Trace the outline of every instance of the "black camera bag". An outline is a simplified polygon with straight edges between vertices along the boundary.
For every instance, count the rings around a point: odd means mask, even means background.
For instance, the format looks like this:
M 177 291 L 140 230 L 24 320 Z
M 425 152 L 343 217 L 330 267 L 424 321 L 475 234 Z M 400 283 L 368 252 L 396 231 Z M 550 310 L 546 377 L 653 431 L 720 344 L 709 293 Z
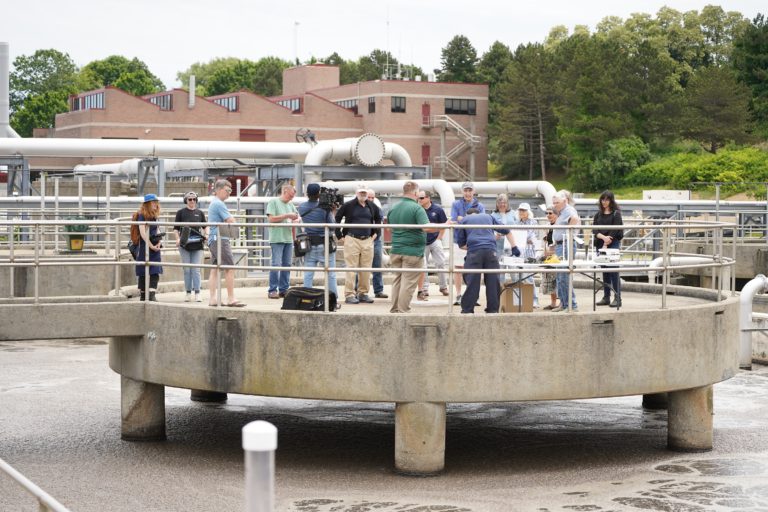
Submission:
M 324 311 L 324 299 L 325 289 L 301 287 L 291 287 L 286 292 L 281 309 L 286 310 L 315 311 Z M 329 300 L 328 309 L 330 313 L 336 311 L 336 296 L 333 292 L 329 292 Z

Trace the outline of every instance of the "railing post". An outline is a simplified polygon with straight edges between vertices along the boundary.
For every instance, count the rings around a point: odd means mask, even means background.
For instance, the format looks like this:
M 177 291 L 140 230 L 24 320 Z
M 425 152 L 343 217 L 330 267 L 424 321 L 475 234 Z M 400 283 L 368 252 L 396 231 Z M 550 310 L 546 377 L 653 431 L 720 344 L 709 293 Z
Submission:
M 34 233 L 35 233 L 34 250 L 34 302 L 36 305 L 39 304 L 39 280 L 40 258 L 40 249 L 39 251 L 40 243 L 40 232 L 41 228 L 40 224 L 35 224 L 35 228 Z
M 277 430 L 275 426 L 265 421 L 254 421 L 242 428 L 242 445 L 245 452 L 245 512 L 272 512 L 274 508 L 274 476 L 275 466 L 274 457 L 277 446 Z
M 668 264 L 669 266 L 668 241 L 667 239 L 668 235 L 668 229 L 665 229 L 666 226 L 660 225 L 660 229 L 662 236 L 662 263 L 663 267 L 662 282 L 662 309 L 667 309 L 667 286 L 669 274 Z
M 454 258 L 454 252 L 453 248 L 454 242 L 454 225 L 450 224 L 448 227 L 449 232 L 448 235 L 449 250 L 448 267 L 449 305 L 449 314 L 453 309 L 453 305 L 455 301 L 455 297 L 454 293 L 455 287 Z

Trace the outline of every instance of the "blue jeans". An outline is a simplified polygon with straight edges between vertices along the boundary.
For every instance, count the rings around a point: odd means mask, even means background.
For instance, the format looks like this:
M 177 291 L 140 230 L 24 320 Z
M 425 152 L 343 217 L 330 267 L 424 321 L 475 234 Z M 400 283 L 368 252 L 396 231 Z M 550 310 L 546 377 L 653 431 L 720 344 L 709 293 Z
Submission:
M 293 243 L 271 243 L 271 266 L 290 267 L 292 263 L 293 247 Z M 268 292 L 278 291 L 281 292 L 286 292 L 290 285 L 290 270 L 284 270 L 280 271 L 274 270 L 269 271 L 269 285 Z
M 495 273 L 481 274 L 472 273 L 470 274 L 464 274 L 466 282 L 466 289 L 461 299 L 461 313 L 473 313 L 476 301 L 478 300 L 481 283 L 481 278 L 485 277 L 486 293 L 486 313 L 498 313 L 499 307 L 499 297 L 500 291 L 499 274 Z M 468 251 L 464 261 L 464 269 L 500 269 L 495 249 L 479 249 L 481 250 Z
M 199 293 L 201 285 L 201 269 L 198 267 L 193 267 L 183 267 L 185 289 L 187 293 L 196 292 L 194 293 Z M 188 251 L 182 247 L 179 247 L 181 262 L 185 264 L 200 265 L 203 260 L 204 251 L 200 250 Z
M 620 276 L 618 272 L 605 272 L 601 275 L 603 276 L 604 289 L 603 287 L 604 296 L 610 300 L 611 290 L 613 290 L 615 297 L 620 299 L 621 295 L 621 287 Z M 613 240 L 611 244 L 606 248 L 615 249 L 620 248 L 621 240 Z
M 383 251 L 383 240 L 378 236 L 374 242 L 374 253 L 372 263 L 372 268 L 381 268 Z M 383 278 L 382 272 L 372 272 L 372 282 L 374 294 L 382 293 L 384 291 Z
M 569 304 L 568 298 L 568 281 L 569 273 L 558 273 L 556 276 L 556 284 L 557 294 L 560 299 L 563 308 L 568 308 Z M 562 260 L 568 259 L 569 255 L 567 249 L 566 243 L 555 244 L 555 254 Z M 575 296 L 575 288 L 571 296 L 571 304 L 573 308 L 578 308 Z M 575 244 L 572 249 L 571 254 L 575 254 Z
M 323 266 L 324 262 L 324 245 L 312 245 L 311 249 L 304 257 L 304 266 L 309 267 Z M 335 272 L 329 270 L 328 275 L 328 288 L 329 292 L 334 293 L 338 299 L 336 276 Z M 315 271 L 305 271 L 303 283 L 304 287 L 312 287 Z M 329 268 L 336 268 L 336 252 L 328 254 L 329 262 Z

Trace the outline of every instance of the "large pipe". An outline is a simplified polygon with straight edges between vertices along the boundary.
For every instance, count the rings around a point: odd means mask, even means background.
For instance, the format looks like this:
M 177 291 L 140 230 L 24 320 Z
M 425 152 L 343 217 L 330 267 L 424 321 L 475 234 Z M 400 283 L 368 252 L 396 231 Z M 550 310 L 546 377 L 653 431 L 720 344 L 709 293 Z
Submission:
M 357 138 L 341 139 L 322 141 L 313 146 L 306 156 L 305 165 L 321 165 L 334 162 L 357 163 L 369 167 L 379 165 L 385 154 L 385 143 L 379 136 L 371 133 L 367 133 Z
M 184 170 L 229 167 L 240 165 L 243 161 L 238 161 L 227 159 L 205 160 L 201 159 L 163 159 L 163 168 L 166 172 Z M 74 167 L 75 173 L 101 173 L 127 175 L 134 175 L 138 173 L 139 164 L 143 159 L 135 158 L 116 163 L 100 164 L 81 164 Z
M 412 167 L 412 161 L 406 150 L 401 146 L 394 143 L 387 142 L 383 145 L 385 149 L 383 158 L 390 160 L 398 167 Z
M 526 196 L 540 195 L 544 197 L 545 205 L 551 204 L 552 198 L 556 192 L 555 187 L 550 183 L 546 181 L 492 181 L 490 182 L 474 182 L 474 188 L 476 193 L 481 194 L 490 194 L 511 193 Z M 450 184 L 454 192 L 459 196 L 462 192 L 462 182 L 452 182 Z
M 340 182 L 329 181 L 320 183 L 323 187 L 337 188 L 340 193 L 347 195 L 353 195 L 359 187 L 372 188 L 378 193 L 393 194 L 402 194 L 403 188 L 404 180 L 390 180 L 368 181 L 357 180 Z M 440 179 L 419 179 L 411 181 L 416 182 L 421 189 L 434 192 L 440 196 L 440 203 L 443 208 L 450 208 L 454 201 L 455 197 L 453 192 L 449 183 Z
M 9 88 L 10 63 L 9 54 L 9 44 L 6 42 L 0 42 L 0 138 L 19 138 L 19 136 L 11 126 L 9 121 L 10 111 Z
M 669 258 L 669 264 L 672 266 L 690 266 L 706 264 L 713 262 L 713 258 L 709 257 L 689 256 L 674 256 Z M 664 261 L 664 257 L 658 257 L 651 261 L 651 262 L 648 266 L 651 268 L 655 268 L 663 266 Z M 648 270 L 648 283 L 654 283 L 658 273 L 657 271 Z
M 740 334 L 739 357 L 739 367 L 743 369 L 751 369 L 752 365 L 752 333 L 750 329 L 752 328 L 752 303 L 755 295 L 760 292 L 765 293 L 768 289 L 768 279 L 764 274 L 759 274 L 745 285 L 742 289 L 740 296 L 740 311 L 739 322 Z
M 40 138 L 41 139 L 14 139 L 0 140 L 0 155 L 28 157 L 124 157 L 205 158 L 260 158 L 302 161 L 312 146 L 305 143 L 273 142 L 202 141 L 153 140 Z

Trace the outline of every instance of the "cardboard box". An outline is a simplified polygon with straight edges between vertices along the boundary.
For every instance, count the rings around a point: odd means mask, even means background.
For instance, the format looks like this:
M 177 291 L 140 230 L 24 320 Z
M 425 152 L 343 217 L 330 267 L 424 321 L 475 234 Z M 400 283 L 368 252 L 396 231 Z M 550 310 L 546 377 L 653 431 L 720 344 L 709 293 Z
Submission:
M 534 285 L 529 283 L 506 284 L 502 291 L 500 301 L 500 312 L 505 313 L 532 312 L 533 308 Z

